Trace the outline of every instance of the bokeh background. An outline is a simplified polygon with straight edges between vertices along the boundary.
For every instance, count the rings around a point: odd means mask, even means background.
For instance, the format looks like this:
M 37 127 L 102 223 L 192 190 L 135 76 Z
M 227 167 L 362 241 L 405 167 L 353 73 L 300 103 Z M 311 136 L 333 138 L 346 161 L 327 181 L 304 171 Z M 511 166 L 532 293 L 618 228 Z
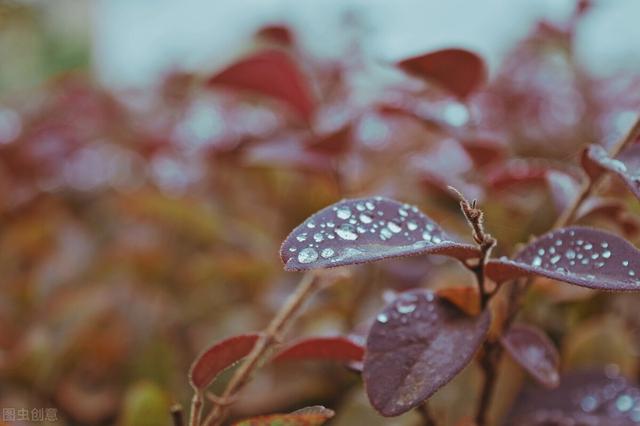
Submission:
M 300 277 L 283 271 L 277 251 L 286 234 L 309 214 L 341 198 L 379 194 L 414 203 L 452 233 L 469 237 L 448 183 L 480 201 L 487 214 L 487 227 L 500 241 L 497 254 L 507 254 L 533 234 L 545 232 L 573 195 L 581 178 L 577 153 L 588 143 L 614 144 L 640 110 L 640 3 L 636 1 L 510 0 L 294 1 L 116 0 L 0 1 L 0 408 L 55 407 L 59 425 L 169 425 L 168 405 L 176 401 L 187 405 L 191 394 L 186 373 L 195 355 L 216 339 L 262 328 Z M 640 336 L 636 295 L 605 295 L 544 281 L 529 296 L 522 317 L 543 327 L 560 347 L 564 371 L 586 366 L 613 366 L 634 380 L 639 375 Z M 385 290 L 472 284 L 469 274 L 444 259 L 409 258 L 349 269 L 350 276 L 313 299 L 290 335 L 347 334 L 382 307 Z M 319 402 L 336 410 L 335 425 L 411 425 L 417 421 L 413 412 L 396 419 L 382 419 L 368 405 L 357 376 L 336 365 L 304 365 L 269 368 L 258 375 L 234 410 L 234 417 L 284 411 Z M 285 50 L 304 74 L 314 98 L 312 119 L 303 123 L 283 102 L 208 84 L 208 78 L 233 62 L 262 49 Z M 405 57 L 447 47 L 465 47 L 485 58 L 490 80 L 481 90 L 465 100 L 402 73 L 394 64 Z M 639 241 L 638 206 L 616 182 L 606 182 L 579 220 Z M 473 365 L 435 396 L 432 409 L 446 425 L 473 411 L 479 376 Z M 526 377 L 506 359 L 493 416 L 500 419 Z

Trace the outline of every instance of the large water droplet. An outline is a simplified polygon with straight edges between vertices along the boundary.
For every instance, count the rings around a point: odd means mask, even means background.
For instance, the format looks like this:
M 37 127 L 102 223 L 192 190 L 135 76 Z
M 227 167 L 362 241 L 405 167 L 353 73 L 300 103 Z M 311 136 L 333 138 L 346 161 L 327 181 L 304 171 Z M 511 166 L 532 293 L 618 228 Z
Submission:
M 394 233 L 398 233 L 402 230 L 400 226 L 396 223 L 392 221 L 389 221 L 387 224 L 387 228 L 393 232 Z
M 335 253 L 333 249 L 331 248 L 326 248 L 322 250 L 321 255 L 324 258 L 328 258 L 332 257 Z
M 322 242 L 324 239 L 324 237 L 322 233 L 315 233 L 313 237 L 316 242 Z
M 377 317 L 377 321 L 381 323 L 385 323 L 388 322 L 388 316 L 384 313 L 380 313 Z
M 351 216 L 351 210 L 347 207 L 341 207 L 337 209 L 336 214 L 338 218 L 345 220 L 350 218 Z
M 317 260 L 318 259 L 318 255 L 317 251 L 313 248 L 306 248 L 302 250 L 301 250 L 299 254 L 298 255 L 298 260 L 299 262 L 304 264 L 311 263 Z
M 624 412 L 628 411 L 633 407 L 634 403 L 634 401 L 632 397 L 628 395 L 624 394 L 622 395 L 621 395 L 617 398 L 615 403 L 616 407 L 619 411 Z
M 367 224 L 371 223 L 373 219 L 372 218 L 372 217 L 367 214 L 363 213 L 361 214 L 360 214 L 359 218 L 362 223 Z

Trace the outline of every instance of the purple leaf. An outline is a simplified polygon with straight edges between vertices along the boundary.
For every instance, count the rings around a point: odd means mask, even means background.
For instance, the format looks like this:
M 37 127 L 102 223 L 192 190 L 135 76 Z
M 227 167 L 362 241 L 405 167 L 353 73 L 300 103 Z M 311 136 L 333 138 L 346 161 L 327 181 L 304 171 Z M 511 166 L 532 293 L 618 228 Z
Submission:
M 639 146 L 633 146 L 622 153 L 617 159 L 611 158 L 603 147 L 599 145 L 591 145 L 583 152 L 582 163 L 584 169 L 591 179 L 596 179 L 605 172 L 609 172 L 620 178 L 634 195 L 640 199 L 640 159 Z
M 479 256 L 478 249 L 474 246 L 453 241 L 439 226 L 415 207 L 382 197 L 373 197 L 358 199 L 344 200 L 323 209 L 310 217 L 292 231 L 281 246 L 280 255 L 287 270 L 303 270 L 333 267 L 374 261 L 386 258 L 408 255 L 427 254 L 439 254 L 453 257 L 463 260 Z
M 520 393 L 506 420 L 503 425 L 536 426 L 561 425 L 587 425 L 628 426 L 637 425 L 640 420 L 640 396 L 640 389 L 627 381 L 615 371 L 615 366 L 607 367 L 605 375 L 600 371 L 575 373 L 562 377 L 560 386 L 553 390 L 529 386 Z
M 501 344 L 518 364 L 524 368 L 533 378 L 543 385 L 549 388 L 553 388 L 559 386 L 559 355 L 555 346 L 542 330 L 532 326 L 521 324 L 513 324 L 501 338 Z
M 452 379 L 469 363 L 485 337 L 490 325 L 490 314 L 486 310 L 478 317 L 469 317 L 448 302 L 427 290 L 416 290 L 402 294 L 380 312 L 370 330 L 366 346 L 363 373 L 365 388 L 372 406 L 384 416 L 397 416 L 419 405 Z
M 529 275 L 538 275 L 569 283 L 594 289 L 617 291 L 629 291 L 640 290 L 640 251 L 623 239 L 611 233 L 587 227 L 570 227 L 547 233 L 522 249 L 511 261 L 505 257 L 498 260 L 492 260 L 487 264 L 486 273 L 493 281 L 502 282 Z

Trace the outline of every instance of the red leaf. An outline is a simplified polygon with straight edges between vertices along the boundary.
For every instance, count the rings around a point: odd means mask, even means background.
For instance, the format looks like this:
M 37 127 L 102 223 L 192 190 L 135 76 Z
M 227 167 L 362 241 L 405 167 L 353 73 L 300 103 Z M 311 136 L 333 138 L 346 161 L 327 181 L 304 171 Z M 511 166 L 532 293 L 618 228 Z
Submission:
M 309 122 L 315 108 L 315 103 L 309 83 L 296 64 L 286 53 L 278 50 L 269 50 L 257 53 L 234 64 L 223 70 L 209 79 L 208 85 L 213 86 L 217 85 L 230 87 L 236 89 L 251 91 L 280 100 L 286 103 L 302 118 Z
M 288 414 L 275 414 L 256 417 L 234 423 L 233 426 L 318 426 L 323 424 L 335 415 L 335 412 L 322 406 L 313 406 L 300 409 Z
M 462 259 L 478 257 L 478 249 L 474 246 L 455 242 L 434 222 L 415 207 L 382 197 L 372 197 L 359 199 L 344 200 L 323 209 L 313 215 L 293 230 L 283 243 L 280 252 L 286 270 L 303 270 L 333 267 L 374 261 L 382 259 L 407 255 L 428 254 L 440 254 Z
M 490 324 L 490 315 L 488 311 L 477 317 L 469 317 L 428 290 L 415 290 L 401 295 L 381 311 L 370 330 L 366 347 L 363 374 L 366 391 L 372 406 L 384 416 L 397 416 L 419 405 L 452 379 L 469 363 L 484 339 Z
M 314 337 L 300 340 L 289 345 L 278 352 L 273 359 L 274 362 L 288 361 L 293 360 L 329 360 L 343 362 L 357 362 L 362 360 L 364 348 L 348 338 L 342 337 Z
M 488 262 L 485 273 L 497 283 L 529 275 L 538 275 L 561 281 L 594 289 L 624 291 L 640 290 L 640 282 L 638 278 L 640 271 L 640 251 L 624 239 L 604 231 L 585 227 L 569 227 L 545 234 L 523 248 L 511 261 L 505 257 Z
M 524 368 L 533 378 L 546 387 L 553 388 L 559 386 L 559 354 L 554 344 L 546 335 L 543 331 L 535 327 L 522 324 L 513 324 L 501 338 L 502 345 L 518 364 Z
M 439 297 L 448 301 L 453 304 L 466 314 L 473 316 L 477 315 L 481 312 L 479 291 L 477 287 L 473 286 L 461 286 L 457 287 L 450 287 L 438 289 L 436 293 Z
M 279 44 L 283 46 L 291 46 L 294 41 L 294 37 L 289 28 L 283 25 L 274 24 L 262 27 L 256 34 L 257 37 L 272 42 Z
M 256 333 L 235 336 L 225 339 L 214 344 L 196 358 L 191 367 L 189 374 L 190 383 L 196 389 L 203 389 L 209 386 L 221 372 L 250 353 L 254 346 L 260 335 Z
M 591 179 L 596 179 L 605 172 L 609 172 L 620 178 L 634 195 L 640 199 L 640 164 L 638 159 L 640 158 L 640 146 L 636 145 L 625 151 L 616 159 L 610 158 L 604 147 L 597 145 L 591 145 L 583 152 L 582 161 L 582 166 Z
M 463 49 L 452 48 L 437 51 L 414 57 L 399 62 L 398 66 L 408 73 L 428 81 L 434 81 L 458 97 L 464 99 L 484 84 L 487 78 L 487 72 L 483 60 L 476 54 Z
M 599 372 L 585 372 L 575 373 L 562 377 L 560 386 L 553 390 L 530 387 L 525 388 L 518 397 L 507 419 L 503 424 L 508 425 L 537 426 L 560 425 L 589 425 L 630 426 L 638 423 L 638 411 L 636 407 L 640 406 L 640 389 L 615 373 L 607 370 L 606 374 Z

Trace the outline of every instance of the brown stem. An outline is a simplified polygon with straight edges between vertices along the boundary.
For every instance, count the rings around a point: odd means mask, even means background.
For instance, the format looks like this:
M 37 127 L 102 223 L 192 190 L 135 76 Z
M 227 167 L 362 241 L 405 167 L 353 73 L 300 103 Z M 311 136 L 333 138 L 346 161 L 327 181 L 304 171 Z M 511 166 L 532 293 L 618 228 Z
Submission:
M 318 281 L 315 273 L 310 272 L 305 274 L 295 290 L 272 320 L 256 343 L 251 352 L 232 377 L 220 399 L 224 401 L 232 400 L 235 396 L 245 385 L 254 371 L 258 368 L 265 355 L 278 343 L 281 335 L 304 303 L 312 295 Z M 228 404 L 214 404 L 213 408 L 204 421 L 203 426 L 218 426 L 225 420 L 228 415 L 229 408 Z
M 422 425 L 425 426 L 437 426 L 437 424 L 429 408 L 427 401 L 426 401 L 417 407 L 417 411 L 418 411 L 422 418 Z
M 180 404 L 176 403 L 177 404 L 172 405 L 170 409 L 171 416 L 172 418 L 173 426 L 184 426 L 184 422 L 182 406 Z
M 190 415 L 189 426 L 200 426 L 201 422 L 203 403 L 203 398 L 202 391 L 196 390 L 192 398 L 191 405 Z
M 475 421 L 478 426 L 485 426 L 487 423 L 487 419 L 497 378 L 497 368 L 501 353 L 501 348 L 497 342 L 486 341 L 483 345 L 483 352 L 479 359 L 479 362 L 483 372 L 484 379 Z

